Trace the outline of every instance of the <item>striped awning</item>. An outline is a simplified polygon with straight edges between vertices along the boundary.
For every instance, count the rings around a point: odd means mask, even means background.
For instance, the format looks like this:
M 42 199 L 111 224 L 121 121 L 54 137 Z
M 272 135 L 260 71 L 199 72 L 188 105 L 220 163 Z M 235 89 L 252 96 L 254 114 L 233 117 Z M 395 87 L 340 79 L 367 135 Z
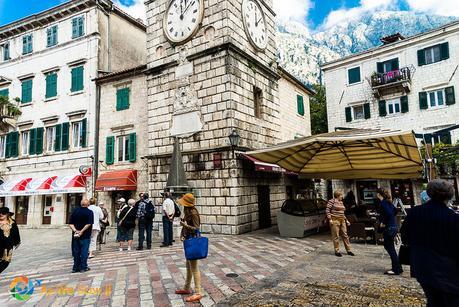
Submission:
M 41 195 L 50 194 L 73 193 L 82 193 L 86 192 L 86 176 L 79 174 L 73 174 L 69 175 L 59 176 L 54 175 L 43 177 L 31 178 L 27 177 L 8 180 L 4 182 L 0 185 L 0 197 L 11 196 L 20 196 Z
M 280 144 L 267 149 L 248 152 L 246 154 L 263 162 L 276 164 L 289 171 L 299 173 L 301 177 L 308 178 L 335 179 L 398 179 L 421 178 L 423 169 L 423 164 L 417 143 L 413 132 L 366 130 L 355 129 L 316 135 Z

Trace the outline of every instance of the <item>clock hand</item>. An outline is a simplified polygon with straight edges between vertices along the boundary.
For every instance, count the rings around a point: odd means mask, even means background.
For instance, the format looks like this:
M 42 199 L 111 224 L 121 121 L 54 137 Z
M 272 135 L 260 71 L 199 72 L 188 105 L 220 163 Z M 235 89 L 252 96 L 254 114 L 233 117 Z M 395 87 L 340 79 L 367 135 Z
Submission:
M 190 2 L 190 3 L 185 9 L 183 13 L 184 15 L 188 10 L 195 2 L 193 1 L 194 2 Z
M 257 11 L 255 8 L 255 20 L 259 19 L 257 17 Z M 258 22 L 256 20 L 255 25 L 256 28 L 258 26 Z

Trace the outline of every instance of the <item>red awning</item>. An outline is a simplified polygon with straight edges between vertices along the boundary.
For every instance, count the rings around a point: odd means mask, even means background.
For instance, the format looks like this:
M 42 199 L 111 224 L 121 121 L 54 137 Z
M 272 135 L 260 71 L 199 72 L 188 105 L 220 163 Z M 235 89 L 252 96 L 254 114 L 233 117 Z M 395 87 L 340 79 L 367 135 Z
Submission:
M 265 163 L 245 154 L 239 154 L 242 158 L 247 160 L 253 162 L 253 163 L 255 167 L 255 171 L 270 172 L 280 173 L 284 173 L 287 171 L 286 170 L 275 164 Z
M 112 171 L 101 174 L 97 180 L 95 189 L 98 191 L 133 191 L 137 190 L 137 170 L 121 170 L 119 171 Z

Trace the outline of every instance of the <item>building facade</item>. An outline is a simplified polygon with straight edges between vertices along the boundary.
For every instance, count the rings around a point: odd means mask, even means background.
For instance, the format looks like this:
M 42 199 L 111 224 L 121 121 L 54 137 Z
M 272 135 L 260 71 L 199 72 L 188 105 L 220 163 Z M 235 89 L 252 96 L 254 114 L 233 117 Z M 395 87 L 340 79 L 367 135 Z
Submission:
M 326 88 L 329 131 L 341 128 L 356 128 L 406 130 L 413 130 L 419 138 L 419 143 L 455 143 L 459 138 L 459 130 L 454 127 L 458 125 L 459 106 L 456 102 L 459 88 L 459 75 L 457 71 L 459 63 L 459 23 L 455 22 L 425 33 L 407 38 L 397 34 L 382 39 L 382 46 L 329 63 L 322 66 Z M 375 181 L 343 182 L 334 182 L 335 187 L 346 190 L 356 189 L 361 202 L 371 202 L 372 193 L 378 185 L 392 190 L 393 194 L 401 196 L 402 200 L 409 204 L 420 203 L 419 197 L 420 181 Z
M 17 97 L 22 115 L 0 132 L 0 177 L 4 183 L 0 187 L 0 200 L 15 213 L 18 223 L 31 226 L 46 225 L 62 225 L 66 223 L 72 210 L 82 198 L 91 196 L 95 183 L 92 177 L 97 168 L 95 147 L 96 129 L 96 85 L 92 80 L 102 72 L 109 72 L 129 67 L 145 60 L 145 26 L 117 8 L 109 1 L 78 0 L 67 2 L 43 12 L 0 27 L 0 95 L 7 96 L 12 100 Z
M 183 13 L 175 1 L 146 1 L 147 11 L 147 65 L 149 156 L 150 169 L 149 188 L 153 195 L 158 195 L 166 187 L 174 141 L 180 142 L 187 179 L 197 197 L 197 205 L 201 214 L 202 230 L 206 232 L 237 234 L 269 226 L 276 222 L 276 213 L 282 203 L 292 191 L 300 188 L 304 183 L 282 171 L 258 172 L 254 161 L 247 160 L 241 152 L 252 149 L 266 147 L 280 142 L 289 137 L 293 139 L 296 134 L 306 135 L 310 131 L 309 114 L 303 105 L 300 116 L 285 116 L 297 129 L 291 126 L 284 131 L 285 120 L 281 119 L 281 113 L 290 107 L 297 108 L 297 96 L 291 92 L 292 101 L 280 99 L 280 74 L 276 64 L 274 14 L 272 1 L 235 0 L 227 1 L 193 1 Z M 241 137 L 238 145 L 232 148 L 228 138 L 233 130 Z

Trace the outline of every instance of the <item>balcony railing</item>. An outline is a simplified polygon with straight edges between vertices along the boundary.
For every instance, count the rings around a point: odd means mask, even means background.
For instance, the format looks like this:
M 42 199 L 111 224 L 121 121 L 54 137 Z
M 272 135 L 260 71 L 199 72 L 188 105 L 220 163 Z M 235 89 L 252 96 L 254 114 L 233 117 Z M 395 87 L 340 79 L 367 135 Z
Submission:
M 410 82 L 411 80 L 411 72 L 409 68 L 408 67 L 404 67 L 397 70 L 390 71 L 385 73 L 376 73 L 371 76 L 371 83 L 372 87 L 377 87 L 381 86 L 388 85 L 402 81 L 406 81 Z

